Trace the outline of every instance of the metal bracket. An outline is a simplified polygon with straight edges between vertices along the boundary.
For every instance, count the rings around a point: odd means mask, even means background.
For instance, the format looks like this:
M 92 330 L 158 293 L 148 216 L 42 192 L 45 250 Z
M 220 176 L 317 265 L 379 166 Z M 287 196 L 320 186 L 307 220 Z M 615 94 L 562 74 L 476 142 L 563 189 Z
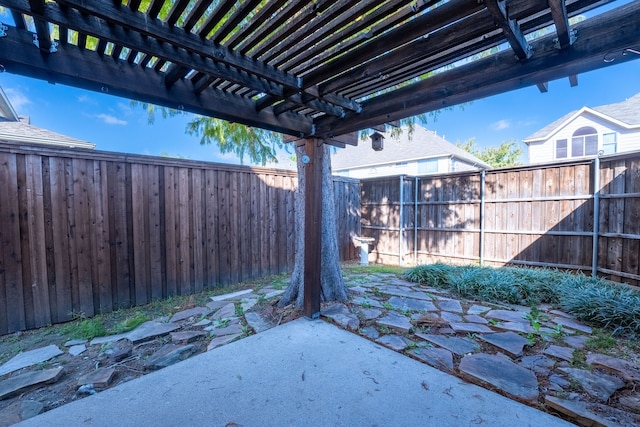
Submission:
M 1 23 L 0 24 L 0 37 L 5 37 L 7 36 L 7 32 L 8 28 L 7 26 Z
M 57 52 L 57 48 L 59 44 L 59 42 L 55 40 L 51 42 L 51 45 L 49 49 L 49 53 L 53 53 Z M 38 35 L 37 34 L 33 34 L 33 43 L 36 47 L 40 48 L 38 37 Z
M 569 40 L 570 38 L 569 44 L 570 46 L 574 44 L 574 43 L 577 39 L 577 31 L 574 29 L 569 31 Z M 559 49 L 561 49 L 560 43 L 558 38 L 554 38 L 554 48 Z

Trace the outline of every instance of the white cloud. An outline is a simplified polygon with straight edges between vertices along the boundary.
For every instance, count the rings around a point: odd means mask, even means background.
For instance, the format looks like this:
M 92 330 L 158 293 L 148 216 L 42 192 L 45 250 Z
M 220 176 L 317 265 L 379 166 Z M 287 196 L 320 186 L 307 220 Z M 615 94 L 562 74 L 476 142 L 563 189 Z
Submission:
M 117 117 L 107 114 L 99 114 L 94 117 L 96 117 L 101 120 L 106 124 L 111 125 L 127 125 L 127 121 L 119 119 Z
M 11 88 L 6 88 L 5 92 L 11 103 L 18 114 L 20 114 L 23 108 L 28 105 L 32 103 L 30 99 L 19 90 Z
M 509 128 L 511 125 L 509 121 L 504 119 L 493 123 L 490 126 L 491 129 L 495 131 L 500 131 Z

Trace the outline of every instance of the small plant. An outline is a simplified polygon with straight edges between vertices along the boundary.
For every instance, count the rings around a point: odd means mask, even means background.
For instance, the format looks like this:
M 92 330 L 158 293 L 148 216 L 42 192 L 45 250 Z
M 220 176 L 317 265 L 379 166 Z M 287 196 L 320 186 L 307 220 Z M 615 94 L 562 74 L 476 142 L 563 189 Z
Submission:
M 236 302 L 234 303 L 235 313 L 236 317 L 242 317 L 244 314 L 244 310 L 243 310 L 241 302 Z
M 393 310 L 394 308 L 391 304 L 386 301 L 382 303 L 383 308 L 384 308 L 388 310 Z
M 91 339 L 93 338 L 107 335 L 107 330 L 99 316 L 91 318 L 86 318 L 83 314 L 79 314 L 79 319 L 72 322 L 64 326 L 62 330 L 63 333 L 73 338 L 84 339 Z
M 592 336 L 586 341 L 585 346 L 588 350 L 597 351 L 608 350 L 616 346 L 616 339 L 611 336 L 611 334 L 606 333 L 600 330 L 596 330 Z
M 362 307 L 365 308 L 371 308 L 372 306 L 372 305 L 365 296 L 365 298 L 364 300 L 361 304 Z
M 477 334 L 475 333 L 470 333 L 468 332 L 466 336 L 468 339 L 475 340 L 477 338 Z
M 585 350 L 581 349 L 575 349 L 572 355 L 572 358 L 570 362 L 571 365 L 577 368 L 586 369 L 590 368 L 591 367 L 586 364 L 586 354 Z
M 142 312 L 136 311 L 132 316 L 128 317 L 122 321 L 115 325 L 115 327 L 108 331 L 113 334 L 118 334 L 130 331 L 136 328 L 150 319 L 148 315 Z
M 377 286 L 373 286 L 372 288 L 371 286 L 371 291 L 375 296 L 380 297 L 382 296 L 382 292 L 380 290 Z
M 390 334 L 391 332 L 389 328 L 385 325 L 379 325 L 378 323 L 377 327 L 378 331 L 382 334 Z
M 230 319 L 226 318 L 222 319 L 218 319 L 216 320 L 214 325 L 216 329 L 217 328 L 220 329 L 228 327 L 230 323 Z
M 526 337 L 526 338 L 528 341 L 530 346 L 532 346 L 536 344 L 537 340 L 537 335 L 534 333 L 528 333 Z
M 241 329 L 242 337 L 243 338 L 251 335 L 252 334 L 252 330 L 249 326 L 245 325 L 243 325 Z
M 556 325 L 552 333 L 551 334 L 553 338 L 558 339 L 562 338 L 565 334 L 563 330 L 563 326 L 560 324 L 556 324 Z

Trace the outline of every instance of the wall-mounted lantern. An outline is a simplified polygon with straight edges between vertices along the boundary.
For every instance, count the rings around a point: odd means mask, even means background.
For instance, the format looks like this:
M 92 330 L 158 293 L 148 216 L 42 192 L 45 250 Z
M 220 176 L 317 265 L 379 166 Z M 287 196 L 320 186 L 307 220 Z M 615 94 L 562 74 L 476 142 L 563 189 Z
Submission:
M 370 135 L 370 137 L 372 141 L 372 147 L 374 151 L 379 151 L 383 150 L 383 144 L 384 136 L 378 132 L 374 132 L 374 133 Z

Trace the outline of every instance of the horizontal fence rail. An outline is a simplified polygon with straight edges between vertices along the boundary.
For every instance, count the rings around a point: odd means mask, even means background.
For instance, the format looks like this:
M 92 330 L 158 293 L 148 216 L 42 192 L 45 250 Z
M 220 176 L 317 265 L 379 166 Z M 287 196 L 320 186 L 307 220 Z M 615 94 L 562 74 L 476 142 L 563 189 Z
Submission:
M 294 194 L 297 187 L 297 176 L 294 172 L 112 153 L 19 147 L 0 143 L 0 334 L 68 321 L 76 314 L 92 315 L 141 304 L 175 295 L 182 295 L 292 270 L 294 258 L 295 227 Z M 360 233 L 360 183 L 355 179 L 335 178 L 334 183 L 340 255 L 344 261 L 358 256 L 351 239 Z
M 401 176 L 362 180 L 362 235 L 375 239 L 370 256 L 372 260 L 384 263 L 427 263 L 440 261 L 497 265 L 508 264 L 569 269 L 604 275 L 615 281 L 623 281 L 636 286 L 640 283 L 640 152 L 568 163 L 550 164 L 453 174 L 416 177 Z

